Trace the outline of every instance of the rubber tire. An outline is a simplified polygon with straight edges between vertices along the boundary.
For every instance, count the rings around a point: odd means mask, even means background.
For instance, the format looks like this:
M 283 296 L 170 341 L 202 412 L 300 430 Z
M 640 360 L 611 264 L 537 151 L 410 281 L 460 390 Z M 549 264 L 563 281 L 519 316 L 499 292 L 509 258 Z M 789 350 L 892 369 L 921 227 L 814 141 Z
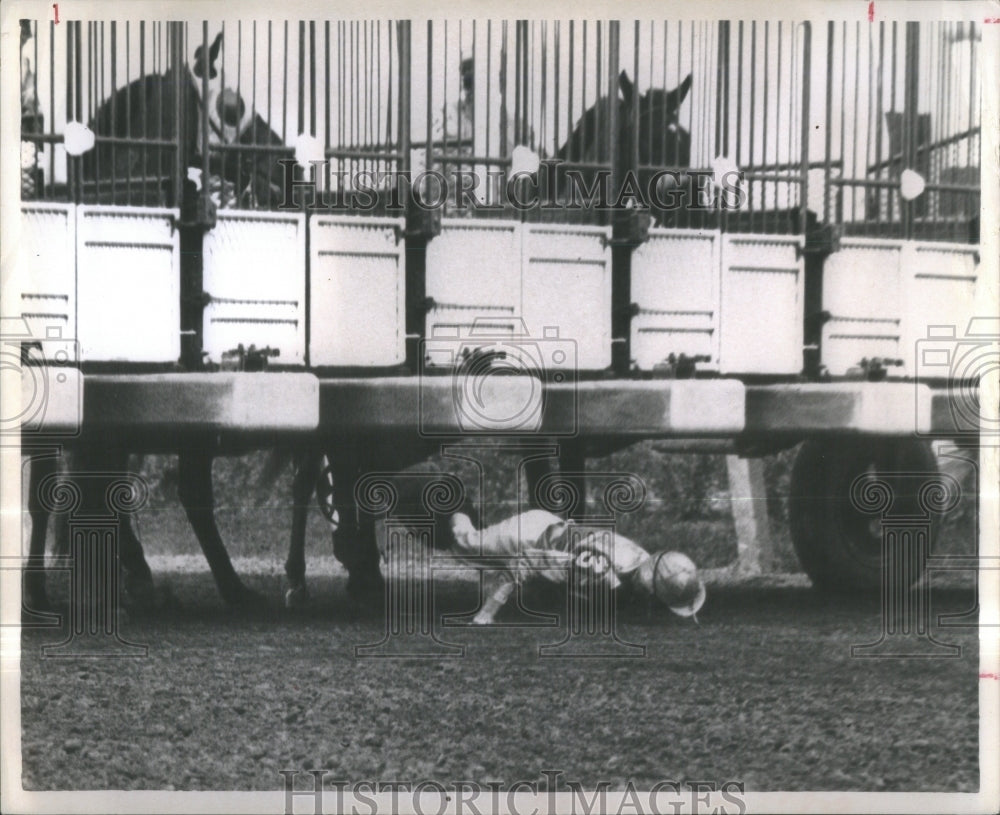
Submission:
M 789 515 L 791 538 L 800 563 L 816 589 L 830 594 L 862 594 L 878 597 L 882 583 L 881 523 L 878 516 L 862 512 L 853 505 L 850 498 L 851 485 L 857 476 L 867 471 L 886 475 L 905 472 L 934 474 L 938 472 L 936 459 L 928 443 L 916 440 L 883 438 L 841 439 L 804 442 L 798 454 L 792 471 L 789 501 Z M 893 483 L 894 501 L 891 514 L 921 514 L 912 479 Z M 932 515 L 930 533 L 932 550 L 937 530 L 937 517 Z M 913 578 L 916 583 L 923 570 Z

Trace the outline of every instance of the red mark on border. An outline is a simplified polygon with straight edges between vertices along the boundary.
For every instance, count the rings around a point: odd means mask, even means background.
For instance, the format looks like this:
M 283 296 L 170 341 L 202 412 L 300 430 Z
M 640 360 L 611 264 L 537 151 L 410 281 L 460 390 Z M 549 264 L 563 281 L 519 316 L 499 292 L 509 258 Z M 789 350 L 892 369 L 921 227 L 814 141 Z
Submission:
M 994 673 L 980 673 L 979 676 L 980 679 L 985 679 L 1000 680 L 1000 674 Z
M 868 19 L 869 23 L 874 22 L 875 10 L 874 12 L 875 6 L 874 0 L 871 0 L 868 5 Z
M 56 3 L 52 6 L 54 10 L 54 21 L 57 25 L 60 21 L 59 19 L 58 8 L 58 4 Z
M 1000 24 L 1000 18 L 995 17 L 993 18 L 984 18 L 984 24 Z

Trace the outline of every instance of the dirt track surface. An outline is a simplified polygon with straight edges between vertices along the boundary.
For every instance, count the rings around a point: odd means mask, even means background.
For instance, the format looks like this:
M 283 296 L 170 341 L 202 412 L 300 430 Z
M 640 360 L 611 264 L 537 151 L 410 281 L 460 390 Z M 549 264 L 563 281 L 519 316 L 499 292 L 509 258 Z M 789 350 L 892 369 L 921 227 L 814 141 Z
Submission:
M 667 778 L 741 782 L 753 790 L 975 791 L 978 784 L 978 652 L 975 628 L 936 629 L 937 638 L 963 647 L 959 659 L 852 659 L 850 646 L 878 640 L 882 627 L 878 604 L 825 601 L 803 587 L 713 586 L 699 625 L 631 604 L 621 610 L 617 629 L 623 641 L 645 645 L 644 658 L 538 659 L 538 645 L 560 641 L 566 628 L 439 629 L 442 640 L 466 646 L 462 658 L 357 659 L 354 646 L 380 642 L 386 630 L 384 609 L 355 612 L 346 604 L 341 576 L 313 577 L 311 608 L 294 614 L 280 607 L 281 579 L 267 574 L 249 580 L 269 598 L 270 607 L 239 614 L 223 609 L 206 574 L 170 575 L 169 581 L 181 608 L 125 621 L 121 634 L 148 647 L 147 657 L 134 659 L 41 658 L 41 647 L 64 638 L 55 631 L 25 630 L 21 665 L 23 780 L 28 789 L 143 789 L 222 790 L 281 789 L 279 770 L 329 769 L 330 778 L 502 782 L 541 778 L 543 769 L 557 769 L 588 787 L 604 779 L 619 787 L 629 778 L 640 788 Z M 472 612 L 478 599 L 474 582 L 452 581 L 435 585 L 437 612 Z M 950 590 L 934 594 L 932 612 L 963 612 L 974 604 L 972 592 Z M 560 614 L 559 600 L 528 597 L 533 606 Z

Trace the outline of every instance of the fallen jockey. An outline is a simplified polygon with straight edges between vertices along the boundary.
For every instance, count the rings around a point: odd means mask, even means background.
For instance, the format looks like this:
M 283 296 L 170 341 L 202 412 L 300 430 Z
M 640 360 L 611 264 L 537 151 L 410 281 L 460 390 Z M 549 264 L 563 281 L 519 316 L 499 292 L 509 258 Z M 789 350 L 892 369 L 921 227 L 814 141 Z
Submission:
M 451 517 L 451 549 L 466 561 L 488 570 L 488 596 L 474 619 L 475 624 L 491 624 L 518 584 L 530 578 L 540 578 L 557 583 L 568 582 L 571 591 L 586 595 L 596 590 L 613 590 L 629 585 L 662 602 L 678 615 L 693 617 L 706 601 L 705 587 L 690 559 L 678 552 L 664 552 L 652 555 L 635 542 L 615 533 L 612 528 L 575 523 L 543 510 L 531 510 L 477 531 L 468 515 L 459 513 Z

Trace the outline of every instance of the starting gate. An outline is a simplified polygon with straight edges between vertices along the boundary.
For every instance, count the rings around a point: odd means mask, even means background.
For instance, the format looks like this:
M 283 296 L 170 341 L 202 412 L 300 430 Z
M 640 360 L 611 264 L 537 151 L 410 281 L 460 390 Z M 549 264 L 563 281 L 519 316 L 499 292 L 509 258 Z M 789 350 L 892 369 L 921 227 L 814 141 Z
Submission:
M 344 372 L 413 372 L 486 319 L 496 339 L 557 336 L 577 344 L 573 365 L 583 375 L 687 373 L 757 377 L 919 375 L 911 350 L 931 325 L 967 320 L 978 276 L 979 27 L 960 23 L 811 24 L 791 21 L 648 22 L 522 21 L 228 21 L 218 24 L 68 21 L 62 25 L 24 20 L 22 24 L 22 218 L 24 287 L 21 314 L 79 338 L 80 363 L 225 366 L 239 346 L 265 352 L 274 366 Z M 611 199 L 580 207 L 573 196 L 605 183 Z

